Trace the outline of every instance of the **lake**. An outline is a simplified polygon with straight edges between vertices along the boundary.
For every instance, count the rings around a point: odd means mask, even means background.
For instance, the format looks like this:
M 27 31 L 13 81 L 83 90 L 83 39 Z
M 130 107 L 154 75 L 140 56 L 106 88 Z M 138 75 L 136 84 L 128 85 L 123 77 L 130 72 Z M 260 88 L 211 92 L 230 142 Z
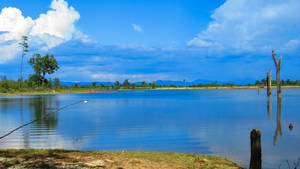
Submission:
M 21 129 L 0 141 L 0 148 L 53 148 L 87 150 L 134 150 L 195 153 L 215 155 L 227 157 L 244 167 L 248 167 L 250 159 L 250 133 L 252 129 L 256 128 L 262 131 L 262 146 L 263 168 L 288 168 L 287 159 L 291 165 L 300 157 L 300 89 L 283 89 L 283 95 L 280 113 L 275 90 L 271 91 L 273 95 L 270 99 L 266 95 L 266 90 L 260 90 L 259 95 L 257 90 L 165 90 L 143 91 L 102 91 L 104 93 L 51 95 L 39 96 L 0 96 L 0 136 L 21 125 L 37 118 L 43 117 L 48 113 L 71 103 L 84 99 L 90 100 L 87 104 L 82 103 L 74 105 L 55 113 L 46 118 Z M 289 130 L 290 122 L 294 125 L 293 130 Z

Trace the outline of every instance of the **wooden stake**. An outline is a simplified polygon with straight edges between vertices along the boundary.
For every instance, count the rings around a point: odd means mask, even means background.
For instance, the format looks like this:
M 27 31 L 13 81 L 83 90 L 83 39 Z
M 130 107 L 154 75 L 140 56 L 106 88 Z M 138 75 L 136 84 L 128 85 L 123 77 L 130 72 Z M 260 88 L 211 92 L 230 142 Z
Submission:
M 262 164 L 261 155 L 261 132 L 257 129 L 253 129 L 251 132 L 250 138 L 251 140 L 251 154 L 250 165 L 249 169 L 261 169 Z

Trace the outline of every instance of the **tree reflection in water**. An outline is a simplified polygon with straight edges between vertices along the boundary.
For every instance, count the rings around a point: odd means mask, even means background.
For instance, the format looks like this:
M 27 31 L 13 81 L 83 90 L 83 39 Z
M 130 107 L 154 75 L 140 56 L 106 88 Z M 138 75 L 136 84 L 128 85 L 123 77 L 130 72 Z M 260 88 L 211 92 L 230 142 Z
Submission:
M 48 114 L 50 112 L 54 111 L 59 108 L 59 104 L 58 100 L 52 98 L 55 98 L 53 97 L 35 97 L 29 104 L 29 109 L 33 117 L 31 118 L 34 119 L 39 119 L 38 121 L 33 124 L 35 128 L 46 130 L 51 130 L 56 128 L 58 121 L 58 113 L 52 113 Z M 47 114 L 47 118 L 44 118 L 46 115 Z M 55 102 L 52 100 L 56 100 Z
M 276 144 L 278 133 L 279 133 L 282 138 L 281 120 L 281 108 L 282 98 L 278 97 L 277 98 L 277 125 L 275 133 L 273 140 L 273 145 L 276 146 Z
M 56 113 L 51 113 L 58 109 L 60 105 L 59 100 L 54 96 L 31 97 L 30 97 L 23 96 L 25 97 L 17 98 L 0 98 L 0 106 L 1 114 L 5 114 L 10 112 L 7 111 L 14 108 L 18 113 L 19 111 L 19 119 L 21 124 L 27 123 L 26 122 L 23 117 L 25 112 L 29 111 L 30 117 L 29 121 L 30 120 L 39 119 L 36 123 L 32 124 L 37 128 L 49 129 L 53 129 L 56 128 L 58 121 L 58 114 Z M 46 117 L 48 118 L 43 118 L 47 113 L 50 114 Z
M 37 96 L 39 97 L 33 96 L 15 96 L 17 97 L 5 98 L 0 98 L 0 119 L 2 115 L 5 120 L 8 116 L 15 117 L 16 123 L 17 124 L 21 125 L 33 120 L 38 119 L 37 121 L 30 125 L 30 129 L 23 128 L 21 131 L 20 136 L 22 139 L 23 144 L 23 148 L 30 148 L 30 135 L 34 136 L 35 135 L 39 135 L 48 133 L 56 128 L 58 123 L 58 113 L 50 113 L 56 111 L 59 107 L 59 101 L 56 96 Z M 2 124 L 1 128 L 7 132 L 11 130 L 11 126 L 7 128 L 6 124 Z M 25 117 L 30 117 L 28 118 Z
M 268 96 L 267 107 L 267 113 L 269 118 L 272 119 L 272 96 Z

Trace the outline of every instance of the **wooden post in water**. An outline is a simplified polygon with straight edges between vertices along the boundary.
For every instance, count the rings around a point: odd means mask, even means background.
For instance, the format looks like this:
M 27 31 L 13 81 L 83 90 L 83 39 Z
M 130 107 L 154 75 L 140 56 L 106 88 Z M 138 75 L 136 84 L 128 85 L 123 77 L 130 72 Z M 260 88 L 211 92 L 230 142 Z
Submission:
M 262 164 L 261 155 L 261 132 L 257 129 L 253 129 L 251 132 L 250 138 L 251 140 L 251 154 L 250 165 L 249 169 L 261 169 Z
M 271 95 L 272 83 L 272 70 L 271 70 L 267 72 L 267 95 L 270 96 Z
M 280 69 L 282 57 L 281 55 L 278 63 L 276 56 L 276 55 L 273 49 L 272 52 L 273 59 L 275 63 L 276 68 L 276 72 L 277 88 L 277 94 L 278 98 L 282 98 L 281 88 L 280 73 Z

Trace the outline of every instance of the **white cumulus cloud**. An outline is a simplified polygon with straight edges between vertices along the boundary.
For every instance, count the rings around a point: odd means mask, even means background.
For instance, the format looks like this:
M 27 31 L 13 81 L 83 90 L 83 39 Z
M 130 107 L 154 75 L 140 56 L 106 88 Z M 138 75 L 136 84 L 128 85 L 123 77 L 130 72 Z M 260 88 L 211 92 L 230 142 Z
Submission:
M 292 50 L 299 47 L 300 31 L 300 16 L 299 12 L 300 0 L 263 0 L 265 1 L 257 0 L 227 0 L 225 3 L 215 10 L 211 16 L 212 20 L 209 24 L 206 30 L 201 31 L 198 35 L 187 43 L 190 46 L 194 46 L 204 48 L 211 48 L 223 50 L 227 50 L 233 52 L 262 52 L 269 51 L 274 48 L 281 50 Z
M 3 45 L 0 44 L 0 64 L 5 62 L 12 58 L 12 57 L 16 56 L 19 51 L 18 46 L 18 44 L 16 43 L 11 43 L 13 44 Z
M 3 8 L 0 14 L 0 31 L 4 32 L 6 32 L 0 35 L 0 42 L 12 40 L 17 40 L 21 37 L 26 34 L 30 31 L 30 29 L 34 23 L 34 22 L 30 17 L 24 18 L 21 11 L 18 9 L 10 7 L 6 8 Z
M 138 32 L 143 32 L 143 30 L 140 25 L 134 24 L 132 24 L 133 29 Z
M 51 48 L 63 42 L 64 41 L 71 40 L 72 36 L 76 31 L 74 24 L 80 17 L 79 13 L 72 7 L 68 7 L 68 3 L 63 0 L 53 0 L 50 7 L 51 9 L 45 14 L 41 14 L 39 18 L 35 20 L 35 23 L 30 33 L 31 36 L 36 36 L 41 37 L 39 38 L 43 40 L 45 39 L 44 43 L 46 43 L 48 48 Z M 54 39 L 57 38 L 57 40 Z M 47 40 L 50 39 L 50 41 Z
M 43 50 L 47 50 L 52 48 L 72 39 L 80 39 L 84 42 L 88 42 L 88 37 L 82 33 L 76 30 L 75 23 L 80 17 L 80 15 L 73 7 L 69 6 L 67 2 L 63 0 L 53 0 L 48 11 L 44 14 L 40 14 L 38 18 L 34 20 L 29 17 L 25 18 L 20 10 L 16 8 L 10 7 L 3 8 L 0 14 L 0 57 L 0 63 L 4 63 L 9 60 L 15 57 L 17 53 L 18 49 L 18 43 L 23 35 L 29 36 L 31 46 L 35 46 L 40 48 Z

